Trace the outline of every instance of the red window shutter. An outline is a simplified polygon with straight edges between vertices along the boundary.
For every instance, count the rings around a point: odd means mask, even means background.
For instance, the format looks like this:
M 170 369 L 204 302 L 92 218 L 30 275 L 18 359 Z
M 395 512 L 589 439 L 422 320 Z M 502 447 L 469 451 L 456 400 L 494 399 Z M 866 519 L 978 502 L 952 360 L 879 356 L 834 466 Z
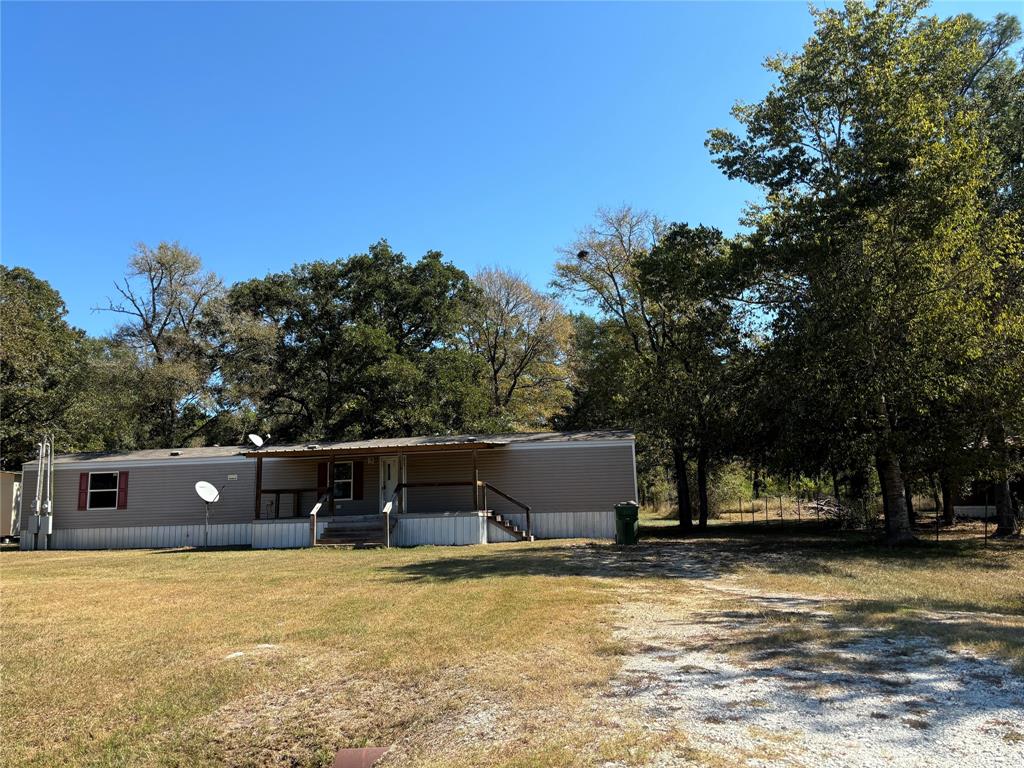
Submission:
M 317 466 L 317 489 L 318 495 L 322 495 L 328 488 L 328 462 L 319 462 Z
M 362 461 L 357 460 L 353 462 L 353 492 L 352 496 L 354 500 L 363 500 L 364 475 L 364 466 Z
M 86 510 L 88 505 L 88 495 L 89 473 L 84 472 L 80 474 L 78 498 L 78 510 Z
M 126 509 L 128 502 L 128 471 L 120 471 L 118 475 L 117 509 Z

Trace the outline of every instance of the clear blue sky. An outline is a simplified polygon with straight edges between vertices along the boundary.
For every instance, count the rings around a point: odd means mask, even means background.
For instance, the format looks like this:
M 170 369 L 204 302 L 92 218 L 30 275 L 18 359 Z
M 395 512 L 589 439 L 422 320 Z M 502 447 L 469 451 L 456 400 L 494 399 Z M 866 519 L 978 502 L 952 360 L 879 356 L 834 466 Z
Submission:
M 63 293 L 73 323 L 97 334 L 111 329 L 112 316 L 89 311 L 104 301 L 137 241 L 180 240 L 228 282 L 287 269 L 297 261 L 344 257 L 383 237 L 414 259 L 433 247 L 470 272 L 489 263 L 515 268 L 540 287 L 549 281 L 556 248 L 568 242 L 598 207 L 630 202 L 673 220 L 708 223 L 732 232 L 750 188 L 725 179 L 711 164 L 703 144 L 707 129 L 728 124 L 732 102 L 761 98 L 770 82 L 760 65 L 766 54 L 797 49 L 812 29 L 805 3 L 553 4 L 327 4 L 158 3 L 60 4 L 3 2 L 2 20 L 2 262 L 29 267 Z M 943 3 L 936 7 L 943 15 L 968 8 L 987 18 L 1000 9 L 1020 13 L 1020 3 Z

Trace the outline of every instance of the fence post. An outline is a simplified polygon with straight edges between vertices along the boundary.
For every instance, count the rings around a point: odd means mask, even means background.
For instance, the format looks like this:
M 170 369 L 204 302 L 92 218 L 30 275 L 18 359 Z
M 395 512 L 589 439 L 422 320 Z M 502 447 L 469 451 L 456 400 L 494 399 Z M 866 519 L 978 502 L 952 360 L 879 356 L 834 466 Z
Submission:
M 769 523 L 769 501 L 767 495 L 765 497 L 765 517 L 766 525 L 770 524 Z
M 801 522 L 801 503 L 800 494 L 798 493 L 796 498 L 798 518 L 798 523 Z
M 991 483 L 989 483 L 989 487 L 986 491 L 986 500 L 984 514 L 984 543 L 987 548 L 988 534 L 989 502 L 991 495 Z
M 779 497 L 780 519 L 780 527 L 784 527 L 784 519 L 783 502 L 783 498 L 781 494 Z

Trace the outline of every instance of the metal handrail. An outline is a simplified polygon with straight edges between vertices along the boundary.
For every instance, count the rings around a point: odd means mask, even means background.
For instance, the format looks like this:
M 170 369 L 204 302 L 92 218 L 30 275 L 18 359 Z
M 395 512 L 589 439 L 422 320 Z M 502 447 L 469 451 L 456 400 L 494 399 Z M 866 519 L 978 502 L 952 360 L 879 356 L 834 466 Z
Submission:
M 261 507 L 263 497 L 267 495 L 274 495 L 274 519 L 280 519 L 280 503 L 282 495 L 291 495 L 293 500 L 293 511 L 291 517 L 302 517 L 299 508 L 302 494 L 310 492 L 316 493 L 320 489 L 316 488 L 262 488 L 258 491 Z M 256 519 L 260 519 L 258 512 Z
M 489 489 L 508 501 L 524 510 L 525 514 L 527 535 L 532 535 L 532 526 L 530 513 L 531 507 L 506 493 L 496 487 L 485 481 L 481 481 L 481 485 L 486 489 Z
M 532 536 L 531 506 L 515 498 L 488 482 L 479 481 L 456 481 L 442 482 L 428 481 L 412 483 L 399 483 L 396 487 L 396 496 L 403 488 L 467 487 L 475 487 L 484 489 L 484 494 L 489 489 L 525 512 L 527 534 Z

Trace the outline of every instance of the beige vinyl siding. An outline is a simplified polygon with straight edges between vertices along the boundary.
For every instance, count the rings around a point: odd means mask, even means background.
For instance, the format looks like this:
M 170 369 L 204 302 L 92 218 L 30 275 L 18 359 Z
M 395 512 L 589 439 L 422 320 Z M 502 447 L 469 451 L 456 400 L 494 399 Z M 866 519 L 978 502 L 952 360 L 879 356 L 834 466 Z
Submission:
M 264 491 L 271 490 L 304 489 L 299 496 L 299 508 L 295 510 L 293 494 L 287 493 L 280 495 L 280 507 L 275 515 L 274 505 L 276 498 L 274 494 L 265 493 L 261 496 L 260 519 L 306 517 L 316 501 L 317 471 L 318 460 L 268 458 L 263 460 L 262 477 L 261 485 Z M 256 460 L 250 460 L 254 467 Z
M 411 454 L 407 456 L 406 473 L 407 482 L 411 484 L 423 482 L 470 482 L 473 478 L 473 459 L 471 451 L 446 451 L 442 453 L 428 454 Z M 460 487 L 432 488 L 408 488 L 406 497 L 408 513 L 435 513 L 473 510 L 473 489 L 469 485 Z
M 595 445 L 582 443 L 523 448 L 514 447 L 480 450 L 477 458 L 480 478 L 530 506 L 533 512 L 594 512 L 612 509 L 615 503 L 633 498 L 635 491 L 633 468 L 633 443 L 624 439 L 620 444 Z M 449 452 L 442 454 L 408 456 L 408 479 L 410 483 L 429 481 L 442 482 L 471 480 L 473 476 L 472 452 Z M 435 489 L 409 489 L 408 512 L 440 512 L 472 509 L 473 495 L 470 487 Z M 518 508 L 493 493 L 489 493 L 487 506 L 495 511 L 508 513 L 517 512 Z
M 221 500 L 211 506 L 210 522 L 217 524 L 251 522 L 253 515 L 255 461 L 240 457 L 230 461 L 189 462 L 176 466 L 172 463 L 134 465 L 129 461 L 117 464 L 107 463 L 93 467 L 86 466 L 86 462 L 75 465 L 54 467 L 54 529 L 198 524 L 205 522 L 205 506 L 195 493 L 194 486 L 198 480 L 206 480 L 221 488 Z M 128 471 L 128 500 L 126 509 L 78 510 L 79 473 L 90 471 Z M 23 509 L 22 527 L 27 530 L 35 488 L 35 468 L 26 468 L 24 473 L 30 492 Z M 227 480 L 228 474 L 237 475 L 237 480 Z

